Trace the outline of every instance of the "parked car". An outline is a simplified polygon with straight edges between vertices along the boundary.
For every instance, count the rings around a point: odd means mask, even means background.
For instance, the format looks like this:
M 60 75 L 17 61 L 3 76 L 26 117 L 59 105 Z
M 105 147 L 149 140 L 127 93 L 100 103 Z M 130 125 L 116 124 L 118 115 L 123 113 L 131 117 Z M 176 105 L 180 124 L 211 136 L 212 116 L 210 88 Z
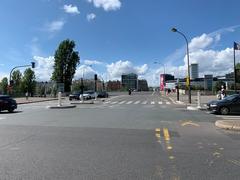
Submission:
M 91 90 L 84 92 L 84 96 L 88 97 L 86 98 L 89 99 L 94 99 L 95 97 L 95 92 Z
M 108 98 L 109 96 L 109 94 L 105 91 L 100 91 L 102 92 L 98 92 L 98 96 L 96 97 L 101 98 Z
M 17 110 L 17 105 L 16 101 L 9 96 L 5 95 L 0 95 L 0 111 L 7 110 L 10 112 L 13 112 L 16 108 Z
M 236 114 L 234 113 L 240 113 L 240 94 L 235 94 L 233 95 L 228 96 L 221 100 L 211 101 L 208 103 L 207 104 L 208 110 L 213 112 L 215 113 L 219 113 L 223 115 L 226 115 L 230 113 Z
M 80 100 L 79 95 L 80 97 L 80 92 L 75 92 L 69 95 L 69 99 L 70 101 L 73 100 Z

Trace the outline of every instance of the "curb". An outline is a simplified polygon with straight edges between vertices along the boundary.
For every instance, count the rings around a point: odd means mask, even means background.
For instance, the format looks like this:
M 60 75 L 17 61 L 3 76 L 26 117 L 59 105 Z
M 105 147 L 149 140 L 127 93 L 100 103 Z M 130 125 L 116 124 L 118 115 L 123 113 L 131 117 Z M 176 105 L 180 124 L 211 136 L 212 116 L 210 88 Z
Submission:
M 55 98 L 53 99 L 40 100 L 34 101 L 30 101 L 20 102 L 16 104 L 18 105 L 25 104 L 36 103 L 50 101 L 54 101 L 59 99 Z
M 65 109 L 74 108 L 77 106 L 75 105 L 65 105 L 63 106 L 47 106 L 48 109 Z
M 229 130 L 235 130 L 240 131 L 240 122 L 239 125 L 236 125 L 236 121 L 232 120 L 227 120 L 229 121 L 223 120 L 219 120 L 215 122 L 215 126 L 217 126 L 219 128 Z
M 93 100 L 92 102 L 71 102 L 70 104 L 76 105 L 83 104 L 94 104 Z

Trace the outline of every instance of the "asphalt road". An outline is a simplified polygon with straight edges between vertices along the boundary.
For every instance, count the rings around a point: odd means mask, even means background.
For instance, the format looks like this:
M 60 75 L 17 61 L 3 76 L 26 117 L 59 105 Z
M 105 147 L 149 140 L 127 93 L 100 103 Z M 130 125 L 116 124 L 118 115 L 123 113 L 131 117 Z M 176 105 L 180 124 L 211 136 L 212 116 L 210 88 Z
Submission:
M 20 105 L 17 112 L 12 114 L 5 112 L 0 113 L 0 179 L 23 180 L 33 179 L 42 180 L 77 180 L 81 179 L 112 180 L 151 180 L 168 179 L 172 180 L 189 179 L 198 180 L 219 179 L 239 179 L 240 157 L 239 151 L 240 145 L 240 134 L 217 129 L 214 125 L 215 120 L 227 118 L 240 118 L 240 117 L 225 117 L 209 114 L 204 111 L 187 111 L 185 106 L 175 104 L 168 99 L 157 94 L 145 93 L 134 93 L 130 96 L 126 95 L 114 96 L 108 100 L 91 105 L 79 105 L 73 109 L 47 109 L 46 106 L 55 105 L 57 101 L 24 105 Z

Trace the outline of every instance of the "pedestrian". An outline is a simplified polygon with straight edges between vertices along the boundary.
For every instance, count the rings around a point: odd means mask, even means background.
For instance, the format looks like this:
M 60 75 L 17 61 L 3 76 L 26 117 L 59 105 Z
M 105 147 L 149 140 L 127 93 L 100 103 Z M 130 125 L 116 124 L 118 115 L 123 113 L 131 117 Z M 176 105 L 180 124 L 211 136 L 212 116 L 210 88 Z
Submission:
M 221 99 L 225 98 L 226 96 L 226 92 L 224 86 L 222 86 L 221 93 Z
M 28 90 L 25 94 L 26 100 L 28 100 L 28 95 L 29 97 L 28 92 Z
M 131 95 L 131 89 L 128 90 L 129 95 Z

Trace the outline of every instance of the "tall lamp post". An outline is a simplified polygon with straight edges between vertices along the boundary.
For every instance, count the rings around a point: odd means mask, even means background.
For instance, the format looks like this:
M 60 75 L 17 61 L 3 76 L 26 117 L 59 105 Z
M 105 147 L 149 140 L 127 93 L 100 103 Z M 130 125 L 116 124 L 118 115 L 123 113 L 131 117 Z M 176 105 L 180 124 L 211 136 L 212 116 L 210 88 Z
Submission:
M 188 71 L 187 75 L 188 73 L 187 78 L 187 83 L 189 94 L 188 92 L 189 98 L 189 102 L 191 105 L 191 85 L 190 76 L 190 72 L 189 57 L 189 48 L 188 44 L 189 44 L 187 39 L 185 35 L 181 32 L 176 29 L 177 28 L 172 28 L 171 30 L 172 32 L 176 32 L 180 34 L 182 36 L 183 36 L 186 42 L 187 48 L 187 66 L 188 70 L 186 71 Z

